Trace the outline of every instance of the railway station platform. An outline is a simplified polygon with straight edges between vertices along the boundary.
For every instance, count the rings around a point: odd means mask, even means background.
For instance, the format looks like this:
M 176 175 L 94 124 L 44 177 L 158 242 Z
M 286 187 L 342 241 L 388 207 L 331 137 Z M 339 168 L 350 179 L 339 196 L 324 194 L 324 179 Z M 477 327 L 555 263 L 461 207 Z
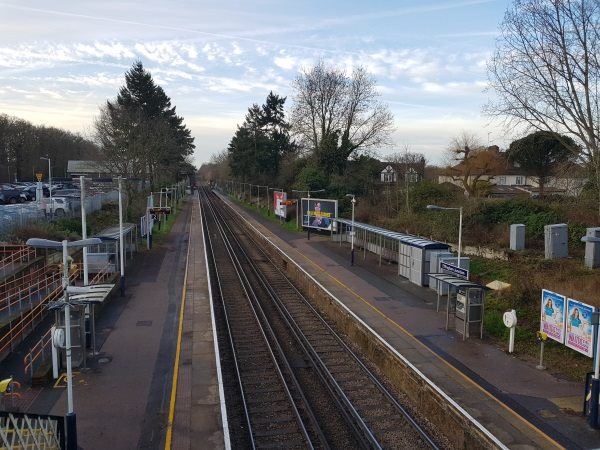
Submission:
M 535 362 L 527 362 L 513 357 L 491 343 L 472 338 L 464 341 L 455 331 L 445 331 L 445 313 L 435 311 L 436 295 L 431 289 L 420 287 L 397 275 L 397 267 L 384 263 L 379 267 L 379 258 L 372 254 L 357 254 L 355 267 L 349 265 L 349 247 L 332 241 L 329 236 L 319 236 L 313 233 L 309 242 L 305 233 L 290 232 L 255 212 L 225 200 L 237 211 L 339 300 L 471 415 L 478 422 L 509 448 L 600 448 L 600 432 L 590 428 L 581 413 L 583 398 L 583 384 L 563 380 L 548 372 L 535 369 Z
M 188 197 L 169 234 L 149 251 L 142 249 L 135 255 L 127 276 L 127 289 L 125 297 L 115 296 L 107 302 L 96 322 L 98 355 L 88 361 L 88 367 L 74 370 L 74 409 L 77 414 L 78 447 L 85 450 L 124 449 L 164 449 L 168 435 L 173 449 L 223 448 L 223 435 L 208 300 L 208 295 L 198 203 L 194 197 Z M 54 383 L 40 387 L 24 388 L 16 405 L 19 410 L 40 414 L 65 415 L 67 406 L 65 378 L 61 377 Z M 15 366 L 22 362 L 23 351 L 14 354 Z M 180 308 L 183 299 L 186 305 L 181 323 Z M 174 361 L 179 348 L 181 357 Z M 174 390 L 173 378 L 178 381 Z

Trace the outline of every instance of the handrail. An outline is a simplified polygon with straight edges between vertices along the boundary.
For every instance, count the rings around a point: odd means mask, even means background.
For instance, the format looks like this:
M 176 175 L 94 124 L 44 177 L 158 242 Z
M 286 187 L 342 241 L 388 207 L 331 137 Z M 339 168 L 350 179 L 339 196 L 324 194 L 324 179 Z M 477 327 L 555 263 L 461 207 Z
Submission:
M 51 334 L 50 336 L 51 329 L 49 329 L 35 345 L 31 349 L 29 353 L 25 355 L 23 362 L 25 366 L 24 373 L 31 372 L 31 377 L 33 377 L 33 365 L 41 355 L 43 361 L 47 350 L 45 350 L 51 343 Z M 109 265 L 107 264 L 103 269 L 94 276 L 90 282 L 90 285 L 98 284 L 106 280 L 110 276 L 111 272 L 109 272 Z
M 9 277 L 13 279 L 4 282 L 0 284 L 0 295 L 6 296 L 11 294 L 15 292 L 21 288 L 26 284 L 30 284 L 32 279 L 34 280 L 40 277 L 47 272 L 49 272 L 57 269 L 59 267 L 55 264 L 45 264 L 41 267 L 35 268 L 35 269 L 23 275 Z
M 45 278 L 37 281 L 36 289 L 32 291 L 30 287 L 25 288 L 3 299 L 0 299 L 0 314 L 1 314 L 8 310 L 10 315 L 10 310 L 18 304 L 20 309 L 23 301 L 30 300 L 33 295 L 40 294 L 45 291 L 54 284 L 61 281 L 62 277 L 60 273 L 56 272 L 50 274 Z
M 51 343 L 51 334 L 52 328 L 50 328 L 40 339 L 25 356 L 23 360 L 24 366 L 24 372 L 27 373 L 31 368 L 31 372 L 30 376 L 33 377 L 33 363 L 42 355 L 42 361 L 44 360 L 45 350 Z
M 49 301 L 57 299 L 62 295 L 63 289 L 62 285 L 60 285 L 49 294 L 37 305 L 24 315 L 19 322 L 12 326 L 12 321 L 10 324 L 10 329 L 4 336 L 0 337 L 0 359 L 9 346 L 12 350 L 15 341 L 20 337 L 24 339 L 24 330 L 29 327 L 33 330 L 35 320 L 41 321 L 45 317 L 46 309 L 46 305 Z M 79 271 L 77 270 L 69 276 L 70 281 L 74 280 L 79 275 Z
M 18 262 L 24 262 L 25 259 L 30 260 L 31 256 L 36 257 L 36 249 L 26 246 L 22 247 L 10 252 L 9 255 L 0 260 L 0 270 L 4 271 L 8 267 Z M 0 253 L 7 253 L 2 249 L 0 248 Z

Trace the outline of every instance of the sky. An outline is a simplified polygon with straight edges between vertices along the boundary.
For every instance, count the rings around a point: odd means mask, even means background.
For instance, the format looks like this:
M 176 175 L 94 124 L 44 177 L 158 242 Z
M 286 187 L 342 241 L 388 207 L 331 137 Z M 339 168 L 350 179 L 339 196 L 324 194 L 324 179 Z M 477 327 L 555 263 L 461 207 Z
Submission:
M 486 62 L 492 53 L 500 24 L 510 0 L 359 0 L 312 0 L 182 1 L 178 0 L 114 1 L 6 1 L 0 0 L 0 112 L 42 124 L 60 127 L 91 137 L 99 108 L 107 99 L 114 98 L 124 81 L 124 74 L 139 58 L 169 96 L 195 138 L 194 161 L 198 166 L 225 147 L 251 104 L 263 102 L 270 90 L 286 97 L 289 109 L 293 98 L 292 82 L 299 72 L 320 60 L 350 71 L 357 66 L 363 66 L 376 78 L 381 100 L 388 104 L 396 120 L 391 145 L 377 150 L 381 157 L 407 148 L 424 154 L 430 163 L 441 163 L 450 139 L 464 131 L 476 134 L 484 144 L 491 143 L 506 147 L 512 139 L 499 123 L 482 114 L 482 107 L 493 93 L 486 91 Z

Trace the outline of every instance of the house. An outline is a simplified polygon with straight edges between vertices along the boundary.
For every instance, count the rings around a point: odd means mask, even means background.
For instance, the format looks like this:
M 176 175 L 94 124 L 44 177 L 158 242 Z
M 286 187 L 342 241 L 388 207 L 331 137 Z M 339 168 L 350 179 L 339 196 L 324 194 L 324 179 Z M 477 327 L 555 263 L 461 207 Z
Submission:
M 496 154 L 494 164 L 476 165 L 469 168 L 468 183 L 479 182 L 488 182 L 487 195 L 491 197 L 499 197 L 504 198 L 525 195 L 536 197 L 540 195 L 539 178 L 529 174 L 516 163 L 511 163 L 506 156 L 506 152 L 501 152 L 497 146 L 493 146 L 486 149 L 491 155 Z M 571 164 L 568 169 L 560 170 L 558 174 L 550 177 L 544 185 L 544 194 L 550 194 L 578 196 L 587 180 L 584 169 L 576 164 Z M 461 177 L 467 172 L 462 162 L 443 171 L 438 177 L 438 183 L 451 183 L 463 188 Z
M 386 184 L 391 183 L 414 183 L 424 178 L 425 170 L 425 162 L 424 158 L 420 158 L 415 161 L 405 162 L 380 162 L 381 168 L 379 181 Z

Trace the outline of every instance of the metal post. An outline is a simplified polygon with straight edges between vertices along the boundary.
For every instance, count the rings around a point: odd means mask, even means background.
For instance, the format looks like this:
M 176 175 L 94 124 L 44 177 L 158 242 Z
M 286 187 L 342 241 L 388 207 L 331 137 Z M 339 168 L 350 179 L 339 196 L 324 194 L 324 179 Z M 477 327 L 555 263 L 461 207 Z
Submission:
M 50 215 L 51 219 L 53 218 L 54 208 L 53 202 L 52 199 L 52 185 L 51 166 L 51 160 L 52 159 L 48 158 L 49 174 L 49 190 L 50 210 Z
M 594 375 L 591 382 L 590 413 L 588 419 L 589 424 L 594 428 L 600 428 L 599 417 L 600 387 L 600 325 L 598 322 L 599 317 L 596 312 L 594 319 L 595 325 L 597 330 L 596 349 L 594 361 Z
M 355 265 L 354 264 L 354 260 L 355 254 L 354 245 L 355 223 L 355 205 L 356 201 L 354 195 L 351 202 L 352 204 L 352 223 L 351 244 L 351 266 Z
M 539 365 L 535 367 L 539 370 L 544 370 L 547 368 L 543 365 L 544 347 L 544 340 L 541 340 L 540 351 L 540 358 Z
M 123 231 L 123 220 L 122 197 L 122 177 L 118 177 L 118 188 L 119 210 L 119 247 L 120 255 L 120 288 L 121 296 L 125 296 L 125 269 L 124 254 Z M 162 201 L 162 195 L 161 198 Z
M 67 240 L 62 240 L 63 256 L 63 286 L 65 307 L 64 310 L 65 334 L 65 347 L 67 371 L 67 395 L 68 405 L 66 418 L 67 432 L 67 450 L 77 450 L 76 417 L 74 411 L 73 399 L 72 364 L 71 334 L 70 311 L 67 288 L 69 284 L 69 279 L 67 259 L 68 255 Z
M 87 239 L 86 213 L 85 206 L 85 197 L 84 176 L 80 176 L 81 215 L 82 231 L 82 239 Z M 84 286 L 87 286 L 89 283 L 88 256 L 88 251 L 87 246 L 84 246 L 82 252 L 83 250 L 83 266 Z
M 462 228 L 463 212 L 463 208 L 462 205 L 459 209 L 459 228 L 458 249 L 458 267 L 461 267 L 461 261 L 462 241 Z

